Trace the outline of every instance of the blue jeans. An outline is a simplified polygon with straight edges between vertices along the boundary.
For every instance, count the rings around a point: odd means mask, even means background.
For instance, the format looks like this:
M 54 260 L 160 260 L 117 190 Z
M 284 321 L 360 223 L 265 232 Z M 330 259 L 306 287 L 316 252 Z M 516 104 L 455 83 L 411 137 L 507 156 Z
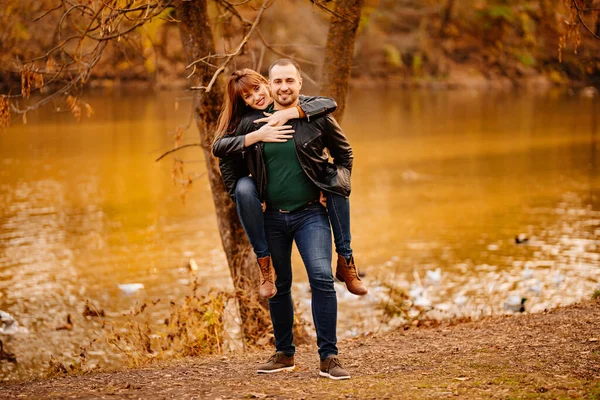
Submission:
M 336 252 L 349 260 L 352 255 L 351 243 L 350 214 L 350 207 L 349 198 L 339 195 L 340 194 L 327 193 L 327 209 L 333 232 Z
M 242 177 L 237 181 L 235 190 L 236 200 L 236 208 L 242 225 L 249 239 L 257 258 L 265 257 L 270 255 L 265 232 L 264 217 L 255 182 L 253 178 L 249 177 Z
M 236 184 L 236 206 L 239 218 L 252 246 L 257 258 L 261 258 L 270 255 L 265 234 L 263 214 L 255 182 L 251 177 L 241 177 Z M 337 253 L 348 259 L 352 256 L 350 226 L 350 210 L 349 199 L 338 194 L 327 193 L 327 200 L 328 214 L 332 229 Z
M 321 360 L 329 356 L 338 354 L 336 330 L 337 318 L 337 301 L 331 266 L 331 232 L 326 210 L 318 202 L 295 212 L 284 213 L 277 211 L 267 211 L 264 215 L 264 221 L 268 243 L 277 276 L 276 282 L 277 294 L 268 301 L 274 330 L 276 349 L 289 356 L 295 353 L 293 337 L 294 308 L 291 294 L 292 276 L 291 254 L 293 241 L 295 241 L 306 268 L 312 293 L 312 313 L 317 335 L 317 343 Z

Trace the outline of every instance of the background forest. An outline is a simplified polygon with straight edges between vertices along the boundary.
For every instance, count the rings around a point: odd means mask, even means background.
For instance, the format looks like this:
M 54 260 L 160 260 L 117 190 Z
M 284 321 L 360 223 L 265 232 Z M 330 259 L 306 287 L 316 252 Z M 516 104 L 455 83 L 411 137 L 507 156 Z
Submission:
M 492 86 L 568 84 L 597 85 L 600 81 L 600 43 L 588 31 L 577 37 L 570 33 L 569 1 L 559 0 L 518 1 L 514 0 L 367 0 L 364 6 L 355 49 L 351 84 L 371 84 L 383 81 L 397 85 L 408 84 L 454 86 Z M 145 24 L 137 33 L 109 43 L 100 61 L 90 75 L 92 85 L 108 86 L 129 83 L 165 88 L 189 85 L 177 22 L 167 9 L 162 17 Z M 235 59 L 239 65 L 252 65 L 263 72 L 272 60 L 284 55 L 292 56 L 301 62 L 309 81 L 318 81 L 328 26 L 328 15 L 307 0 L 277 1 L 275 12 L 267 12 L 261 22 L 261 33 L 251 40 L 241 57 Z M 0 90 L 16 92 L 21 84 L 20 63 L 43 54 L 56 39 L 58 22 L 63 12 L 46 12 L 56 6 L 53 0 L 31 2 L 4 0 L 0 12 Z M 217 3 L 210 3 L 211 11 L 215 17 L 217 51 L 230 52 L 239 42 L 239 20 Z M 600 19 L 588 14 L 588 25 L 596 34 L 600 34 Z M 239 12 L 255 13 L 252 7 L 247 6 Z

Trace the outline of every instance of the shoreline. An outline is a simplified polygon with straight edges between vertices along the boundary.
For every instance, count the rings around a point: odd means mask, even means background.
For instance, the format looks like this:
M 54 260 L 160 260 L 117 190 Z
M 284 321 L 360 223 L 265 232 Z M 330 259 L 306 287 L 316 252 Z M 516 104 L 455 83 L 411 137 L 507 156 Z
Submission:
M 514 79 L 506 77 L 497 77 L 489 78 L 472 71 L 458 69 L 445 78 L 429 77 L 416 77 L 402 78 L 395 76 L 383 79 L 361 76 L 350 78 L 350 89 L 380 89 L 384 88 L 393 90 L 400 89 L 449 90 L 471 90 L 483 92 L 496 92 L 523 91 L 537 93 L 545 93 L 553 89 L 578 91 L 586 90 L 585 97 L 594 97 L 600 95 L 600 82 L 590 81 L 576 81 L 572 80 L 558 82 L 554 81 L 542 74 L 534 74 Z M 108 91 L 124 91 L 133 90 L 137 92 L 184 91 L 189 92 L 188 88 L 192 86 L 191 81 L 185 78 L 163 79 L 153 81 L 146 79 L 121 79 L 91 78 L 84 89 L 84 93 L 97 90 Z M 319 86 L 306 79 L 305 86 L 313 92 L 318 92 Z M 7 91 L 11 85 L 16 92 L 21 83 L 16 81 L 11 84 L 2 83 Z

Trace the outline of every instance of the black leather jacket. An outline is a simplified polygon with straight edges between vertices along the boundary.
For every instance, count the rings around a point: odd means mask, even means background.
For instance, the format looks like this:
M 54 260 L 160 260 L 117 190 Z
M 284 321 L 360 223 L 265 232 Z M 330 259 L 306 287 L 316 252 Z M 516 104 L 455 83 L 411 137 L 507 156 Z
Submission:
M 309 178 L 322 190 L 339 194 L 345 196 L 349 196 L 351 191 L 350 178 L 353 160 L 353 153 L 349 143 L 335 119 L 328 114 L 335 110 L 336 105 L 333 100 L 325 98 L 318 99 L 322 104 L 316 103 L 316 99 L 300 96 L 300 104 L 308 118 L 290 120 L 287 124 L 291 125 L 295 131 L 293 135 L 298 160 Z M 265 200 L 266 188 L 266 170 L 263 155 L 264 142 L 259 142 L 244 148 L 244 135 L 260 128 L 263 124 L 255 124 L 253 121 L 263 116 L 262 111 L 254 110 L 243 117 L 234 135 L 224 137 L 216 141 L 213 146 L 213 154 L 221 158 L 220 163 L 221 174 L 229 194 L 235 202 L 235 186 L 238 178 L 251 174 L 257 183 L 258 193 L 261 200 Z M 329 162 L 329 154 L 333 159 L 333 163 Z M 330 102 L 328 107 L 326 101 Z

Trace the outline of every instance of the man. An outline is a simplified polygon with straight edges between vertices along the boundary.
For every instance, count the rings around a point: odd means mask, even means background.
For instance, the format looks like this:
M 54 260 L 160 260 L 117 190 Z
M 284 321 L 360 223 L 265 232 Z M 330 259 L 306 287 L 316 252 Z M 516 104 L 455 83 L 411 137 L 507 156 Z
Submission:
M 319 202 L 320 191 L 334 192 L 348 197 L 350 193 L 350 174 L 353 160 L 352 149 L 337 122 L 330 115 L 312 119 L 296 119 L 288 122 L 295 131 L 292 140 L 276 143 L 255 143 L 247 148 L 244 155 L 247 167 L 256 182 L 259 199 L 266 201 L 267 207 L 264 216 L 266 236 L 276 275 L 277 294 L 268 300 L 273 324 L 277 352 L 264 364 L 258 366 L 257 373 L 270 373 L 294 369 L 293 323 L 294 319 L 291 293 L 292 277 L 291 255 L 292 245 L 295 241 L 307 270 L 312 293 L 312 313 L 317 335 L 320 359 L 320 375 L 337 380 L 351 378 L 338 359 L 336 328 L 337 318 L 337 301 L 331 266 L 332 250 L 331 233 L 327 211 Z M 274 111 L 297 107 L 302 81 L 299 67 L 293 60 L 279 59 L 269 69 L 270 87 L 274 102 Z M 243 117 L 236 131 L 235 136 L 245 135 L 257 129 L 256 119 L 262 117 L 262 112 L 249 113 Z M 232 178 L 223 173 L 226 185 L 231 186 Z M 333 165 L 329 161 L 329 153 L 333 158 Z M 245 190 L 238 185 L 235 191 Z

